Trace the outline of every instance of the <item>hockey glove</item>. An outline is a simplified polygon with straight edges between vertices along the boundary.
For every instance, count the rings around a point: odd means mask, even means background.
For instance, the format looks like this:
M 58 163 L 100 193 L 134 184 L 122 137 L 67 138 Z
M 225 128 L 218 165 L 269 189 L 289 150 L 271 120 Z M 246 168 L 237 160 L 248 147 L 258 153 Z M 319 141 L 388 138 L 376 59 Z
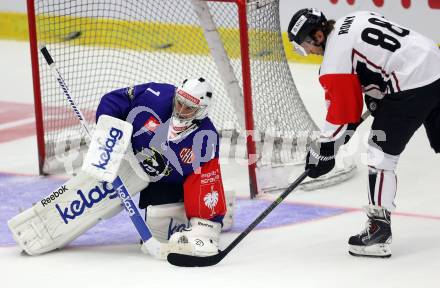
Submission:
M 381 101 L 380 99 L 377 99 L 367 95 L 365 95 L 364 100 L 367 108 L 370 112 L 373 117 L 375 116 L 376 112 L 380 107 Z
M 309 173 L 308 176 L 312 178 L 316 178 L 326 174 L 334 168 L 335 164 L 335 142 L 331 142 L 319 143 L 312 143 L 307 156 L 305 168 L 306 170 L 309 169 Z

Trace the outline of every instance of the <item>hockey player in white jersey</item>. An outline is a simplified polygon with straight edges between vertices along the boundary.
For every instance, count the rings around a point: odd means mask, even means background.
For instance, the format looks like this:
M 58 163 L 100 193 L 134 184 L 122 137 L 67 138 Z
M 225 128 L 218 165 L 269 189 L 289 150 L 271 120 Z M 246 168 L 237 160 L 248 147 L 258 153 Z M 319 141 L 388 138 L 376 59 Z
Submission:
M 356 256 L 391 257 L 391 213 L 396 207 L 394 201 L 396 195 L 397 181 L 395 171 L 400 155 L 416 130 L 423 124 L 432 148 L 436 153 L 440 153 L 440 51 L 433 41 L 416 32 L 388 20 L 378 14 L 366 11 L 355 12 L 335 21 L 328 21 L 322 12 L 315 9 L 302 9 L 293 15 L 288 28 L 289 39 L 297 52 L 303 55 L 312 54 L 324 56 L 319 75 L 319 81 L 324 89 L 327 106 L 327 117 L 319 141 L 312 146 L 307 156 L 306 169 L 310 169 L 309 176 L 315 178 L 327 173 L 335 166 L 335 156 L 339 147 L 347 142 L 359 123 L 364 100 L 374 119 L 370 135 L 367 160 L 368 168 L 368 193 L 369 205 L 365 207 L 368 219 L 366 229 L 349 239 L 349 254 Z

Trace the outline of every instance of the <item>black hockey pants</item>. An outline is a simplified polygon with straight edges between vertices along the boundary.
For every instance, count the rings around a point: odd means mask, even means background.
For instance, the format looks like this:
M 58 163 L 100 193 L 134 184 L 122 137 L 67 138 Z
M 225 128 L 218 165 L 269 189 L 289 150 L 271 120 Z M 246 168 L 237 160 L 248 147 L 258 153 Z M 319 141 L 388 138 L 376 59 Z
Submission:
M 423 124 L 425 128 L 431 146 L 436 153 L 440 153 L 440 79 L 430 84 L 419 88 L 399 92 L 387 95 L 377 103 L 377 109 L 371 114 L 375 117 L 372 126 L 373 131 L 384 131 L 386 136 L 386 141 L 380 141 L 375 137 L 371 140 L 381 148 L 383 152 L 393 155 L 400 155 L 411 138 L 417 129 Z

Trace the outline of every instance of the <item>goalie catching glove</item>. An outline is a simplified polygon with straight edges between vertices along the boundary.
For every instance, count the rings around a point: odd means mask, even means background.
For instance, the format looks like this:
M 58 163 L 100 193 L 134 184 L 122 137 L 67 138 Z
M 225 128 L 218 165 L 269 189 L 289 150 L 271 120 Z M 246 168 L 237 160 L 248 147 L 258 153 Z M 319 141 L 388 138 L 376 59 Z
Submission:
M 218 253 L 218 243 L 221 230 L 221 224 L 204 219 L 193 217 L 190 221 L 191 226 L 187 229 L 185 229 L 181 232 L 177 232 L 172 235 L 169 241 L 170 252 L 190 255 L 195 256 L 202 256 L 202 257 L 214 255 Z
M 214 255 L 218 253 L 218 242 L 222 224 L 199 218 L 192 218 L 190 221 L 190 227 L 179 232 L 174 233 L 170 238 L 168 243 L 148 241 L 142 244 L 141 249 L 143 253 L 151 255 L 158 259 L 165 260 L 169 253 L 175 253 L 196 256 L 202 256 L 202 257 Z M 155 234 L 154 230 L 151 231 Z

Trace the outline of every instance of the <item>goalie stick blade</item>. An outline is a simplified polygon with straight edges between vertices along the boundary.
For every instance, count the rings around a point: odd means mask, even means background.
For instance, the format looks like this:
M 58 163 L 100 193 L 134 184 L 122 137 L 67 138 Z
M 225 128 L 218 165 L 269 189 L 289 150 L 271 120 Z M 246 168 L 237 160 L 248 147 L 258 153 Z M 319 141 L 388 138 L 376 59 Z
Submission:
M 204 267 L 216 265 L 218 263 L 224 258 L 225 254 L 223 251 L 219 250 L 219 253 L 211 256 L 206 256 L 206 257 L 186 255 L 184 254 L 172 253 L 168 254 L 167 259 L 167 261 L 171 264 L 175 266 L 184 267 Z

